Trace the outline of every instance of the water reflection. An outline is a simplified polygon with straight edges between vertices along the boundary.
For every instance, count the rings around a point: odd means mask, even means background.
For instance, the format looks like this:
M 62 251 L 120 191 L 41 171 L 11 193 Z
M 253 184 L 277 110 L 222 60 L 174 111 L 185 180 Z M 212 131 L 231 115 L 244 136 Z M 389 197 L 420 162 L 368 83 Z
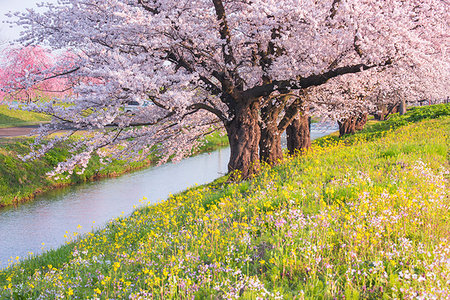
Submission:
M 127 215 L 134 210 L 133 206 L 139 206 L 143 204 L 138 201 L 145 196 L 152 203 L 167 198 L 170 193 L 176 193 L 196 184 L 204 184 L 212 181 L 226 172 L 226 167 L 229 155 L 229 149 L 222 149 L 209 154 L 204 154 L 184 160 L 177 164 L 169 164 L 136 172 L 119 177 L 62 189 L 49 192 L 37 197 L 34 201 L 22 204 L 16 208 L 11 207 L 3 209 L 0 214 L 0 267 L 6 266 L 11 256 L 25 257 L 29 252 L 40 253 L 44 242 L 44 249 L 55 248 L 64 243 L 66 231 L 84 233 L 98 226 L 103 226 L 109 220 L 122 214 Z M 77 228 L 80 224 L 82 228 Z

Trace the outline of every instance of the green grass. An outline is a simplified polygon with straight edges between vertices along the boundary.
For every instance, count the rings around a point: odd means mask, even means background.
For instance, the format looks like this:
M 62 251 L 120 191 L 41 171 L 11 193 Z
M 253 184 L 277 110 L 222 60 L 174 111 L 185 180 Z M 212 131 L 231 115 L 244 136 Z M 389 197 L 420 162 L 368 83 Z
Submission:
M 9 109 L 7 105 L 0 105 L 0 128 L 13 127 L 32 125 L 35 125 L 44 122 L 50 121 L 50 117 L 42 114 L 30 112 L 19 110 L 15 110 Z
M 314 143 L 311 151 L 304 156 L 286 159 L 284 163 L 273 168 L 265 168 L 252 180 L 230 185 L 224 177 L 208 185 L 197 187 L 171 197 L 166 201 L 137 210 L 130 217 L 113 219 L 105 228 L 78 239 L 62 248 L 25 261 L 0 272 L 0 291 L 4 298 L 21 299 L 88 298 L 113 299 L 214 299 L 218 298 L 271 299 L 281 296 L 286 299 L 374 299 L 449 298 L 450 215 L 448 201 L 448 165 L 450 117 L 442 113 L 434 119 L 415 120 L 399 125 L 394 129 L 392 124 L 378 131 L 370 129 L 342 139 L 326 137 Z
M 158 162 L 158 157 L 156 153 L 151 154 L 144 160 L 136 162 L 132 162 L 121 160 L 114 160 L 106 166 L 102 165 L 98 156 L 94 155 L 83 174 L 77 174 L 76 170 L 71 175 L 66 178 L 56 179 L 49 178 L 46 174 L 55 168 L 59 162 L 66 160 L 71 155 L 66 148 L 62 146 L 53 149 L 47 153 L 41 158 L 33 161 L 22 161 L 18 156 L 27 154 L 30 150 L 30 145 L 35 141 L 31 138 L 13 138 L 0 141 L 0 207 L 9 205 L 31 199 L 37 194 L 62 186 L 77 184 L 106 177 L 114 177 L 135 170 L 154 165 Z M 218 133 L 213 133 L 205 138 L 203 145 L 191 155 L 210 151 L 227 145 L 227 137 Z
M 398 113 L 390 115 L 386 121 L 379 121 L 370 119 L 362 131 L 361 131 L 356 135 L 347 135 L 345 139 L 347 143 L 351 143 L 362 134 L 365 136 L 365 140 L 377 139 L 385 135 L 390 131 L 409 124 L 430 119 L 435 119 L 441 117 L 450 116 L 450 104 L 438 104 L 424 107 L 413 107 L 408 110 L 407 114 L 403 115 L 399 115 Z M 336 141 L 340 140 L 338 132 L 337 132 L 329 137 Z

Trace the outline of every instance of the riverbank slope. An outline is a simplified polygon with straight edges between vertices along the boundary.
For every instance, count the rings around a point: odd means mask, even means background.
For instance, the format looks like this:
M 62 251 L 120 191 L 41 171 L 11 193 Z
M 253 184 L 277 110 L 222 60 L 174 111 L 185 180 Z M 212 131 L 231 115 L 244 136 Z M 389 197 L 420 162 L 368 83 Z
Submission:
M 59 162 L 63 161 L 69 157 L 69 152 L 63 147 L 59 147 L 52 150 L 45 154 L 42 158 L 32 161 L 22 161 L 19 157 L 27 154 L 30 148 L 30 144 L 34 142 L 33 138 L 10 138 L 0 140 L 0 207 L 12 205 L 32 199 L 37 195 L 47 191 L 67 186 L 110 177 L 116 177 L 134 171 L 157 164 L 158 160 L 157 153 L 150 154 L 145 160 L 134 162 L 129 162 L 121 160 L 114 160 L 107 166 L 102 165 L 98 156 L 94 156 L 88 165 L 84 173 L 80 174 L 76 172 L 65 178 L 57 179 L 48 177 L 46 174 L 54 169 Z M 227 137 L 216 133 L 206 137 L 202 146 L 193 153 L 193 155 L 211 151 L 228 145 Z
M 48 116 L 43 114 L 31 112 L 15 109 L 10 109 L 6 104 L 0 104 L 0 128 L 4 128 L 22 126 L 26 126 L 39 124 L 45 122 L 49 122 L 51 118 Z
M 450 255 L 448 186 L 450 117 L 448 105 L 413 110 L 403 117 L 395 116 L 388 121 L 376 123 L 360 133 L 340 139 L 332 136 L 317 140 L 308 154 L 290 159 L 280 166 L 264 169 L 255 180 L 226 185 L 226 177 L 211 184 L 191 189 L 158 204 L 135 211 L 130 217 L 112 220 L 107 227 L 56 250 L 0 271 L 0 292 L 5 297 L 34 299 L 39 298 L 102 298 L 156 299 L 204 297 L 241 298 L 344 298 L 348 299 L 411 298 L 419 297 L 444 299 L 450 297 L 448 260 Z

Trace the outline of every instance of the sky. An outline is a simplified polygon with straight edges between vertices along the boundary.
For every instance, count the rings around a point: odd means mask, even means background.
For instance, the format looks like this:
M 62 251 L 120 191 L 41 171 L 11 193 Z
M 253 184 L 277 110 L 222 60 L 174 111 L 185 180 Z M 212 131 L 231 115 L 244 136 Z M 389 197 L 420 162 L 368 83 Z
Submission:
M 36 3 L 49 2 L 56 3 L 58 0 L 0 0 L 0 45 L 11 41 L 19 37 L 20 31 L 22 30 L 20 27 L 16 26 L 12 28 L 9 28 L 10 24 L 3 23 L 3 21 L 10 19 L 4 15 L 11 11 L 24 11 L 28 8 L 37 8 Z

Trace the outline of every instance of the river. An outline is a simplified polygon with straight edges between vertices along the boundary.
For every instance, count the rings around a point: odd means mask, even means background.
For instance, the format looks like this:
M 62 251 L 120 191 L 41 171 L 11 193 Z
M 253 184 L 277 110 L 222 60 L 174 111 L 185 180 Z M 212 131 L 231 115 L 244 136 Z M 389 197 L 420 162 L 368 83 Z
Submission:
M 0 210 L 0 268 L 6 267 L 11 260 L 16 261 L 16 257 L 22 258 L 27 257 L 29 253 L 38 254 L 49 249 L 54 249 L 64 244 L 67 240 L 64 236 L 70 236 L 74 232 L 82 234 L 103 226 L 110 220 L 122 215 L 127 216 L 137 207 L 150 203 L 154 203 L 166 198 L 170 195 L 184 190 L 196 184 L 203 184 L 208 183 L 225 174 L 230 153 L 229 147 L 185 159 L 176 164 L 170 163 L 161 166 L 148 168 L 118 177 L 64 188 L 48 192 L 39 196 L 34 200 L 15 207 L 7 207 Z M 314 125 L 311 134 L 313 139 L 326 135 L 335 130 L 314 130 Z M 143 197 L 148 198 L 142 202 Z

